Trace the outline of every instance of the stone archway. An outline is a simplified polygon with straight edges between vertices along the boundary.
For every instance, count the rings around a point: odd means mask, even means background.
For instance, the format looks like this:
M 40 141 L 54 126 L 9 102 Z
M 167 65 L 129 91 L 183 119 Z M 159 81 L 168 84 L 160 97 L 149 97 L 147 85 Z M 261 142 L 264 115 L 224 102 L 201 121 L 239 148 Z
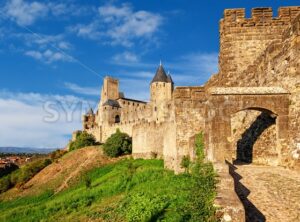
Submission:
M 238 164 L 246 164 L 255 163 L 267 165 L 277 165 L 278 161 L 279 154 L 276 148 L 276 122 L 277 116 L 268 110 L 259 110 L 247 109 L 247 110 L 238 112 L 231 116 L 231 148 L 233 163 Z
M 215 161 L 232 161 L 231 154 L 231 115 L 242 110 L 255 110 L 264 111 L 269 113 L 276 118 L 276 133 L 277 135 L 276 142 L 278 149 L 288 140 L 288 121 L 289 93 L 281 88 L 257 87 L 229 87 L 227 88 L 214 88 L 210 89 L 206 109 L 206 147 L 207 145 L 210 160 Z

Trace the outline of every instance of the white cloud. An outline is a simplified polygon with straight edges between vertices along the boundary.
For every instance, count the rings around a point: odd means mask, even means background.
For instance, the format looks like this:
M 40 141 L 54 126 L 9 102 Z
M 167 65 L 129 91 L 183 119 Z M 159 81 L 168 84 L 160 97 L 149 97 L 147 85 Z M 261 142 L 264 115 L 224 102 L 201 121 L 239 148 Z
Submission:
M 31 93 L 17 93 L 2 91 L 0 94 L 0 108 L 1 112 L 0 119 L 0 146 L 17 146 L 40 147 L 64 147 L 71 137 L 71 133 L 75 130 L 81 129 L 81 117 L 91 104 L 93 108 L 95 104 L 77 97 L 69 95 L 64 96 L 58 95 L 50 95 Z
M 101 25 L 99 25 L 99 21 L 93 21 L 92 23 L 88 24 L 79 24 L 68 28 L 69 31 L 74 32 L 78 35 L 77 36 L 94 40 L 100 40 L 101 37 L 104 36 L 104 33 L 97 28 Z
M 157 32 L 163 21 L 163 17 L 158 14 L 146 11 L 134 11 L 132 7 L 128 4 L 124 4 L 119 7 L 112 5 L 106 5 L 99 8 L 99 16 L 94 21 L 89 24 L 81 24 L 70 28 L 71 31 L 76 32 L 78 36 L 79 36 L 101 41 L 104 43 L 108 43 L 112 45 L 121 45 L 126 47 L 130 47 L 134 45 L 134 40 L 146 40 L 151 41 L 151 38 L 155 32 Z
M 55 35 L 33 34 L 26 34 L 22 33 L 20 34 L 16 34 L 12 36 L 19 39 L 23 42 L 25 42 L 25 49 L 21 51 L 25 55 L 41 61 L 48 64 L 59 61 L 68 62 L 74 62 L 74 58 L 70 55 L 70 51 L 74 48 L 69 42 L 65 40 L 65 36 L 63 34 Z
M 44 51 L 43 52 L 31 50 L 25 52 L 25 55 L 41 61 L 48 64 L 59 61 L 66 62 L 71 62 L 73 61 L 72 57 L 62 52 L 56 52 L 49 49 L 48 49 Z
M 24 53 L 26 54 L 25 55 L 29 56 L 38 60 L 42 60 L 43 58 L 43 54 L 37 51 L 28 51 Z
M 7 0 L 7 2 L 2 10 L 6 17 L 14 21 L 19 25 L 24 26 L 28 26 L 33 24 L 40 19 L 46 18 L 46 17 L 51 15 L 57 18 L 61 18 L 65 15 L 70 16 L 78 16 L 86 14 L 91 11 L 94 11 L 92 7 L 88 7 L 83 5 L 77 5 L 70 3 L 62 3 L 60 2 L 56 3 L 45 1 L 40 1 L 18 0 Z
M 52 47 L 64 50 L 68 50 L 72 48 L 73 46 L 69 42 L 65 40 L 65 35 L 61 34 L 55 35 L 47 35 L 39 33 L 31 34 L 19 33 L 11 36 L 21 39 L 24 43 L 25 41 L 26 46 L 31 47 L 37 47 L 40 49 L 45 49 L 49 47 Z
M 139 61 L 139 57 L 135 54 L 127 51 L 125 52 L 114 55 L 112 59 L 114 63 L 122 64 L 125 63 L 135 63 Z
M 75 93 L 84 95 L 99 96 L 100 96 L 100 86 L 98 87 L 82 87 L 76 84 L 72 83 L 70 83 L 66 82 L 65 84 L 64 82 L 65 87 L 70 90 L 74 92 Z
M 66 14 L 68 11 L 69 13 L 69 7 L 71 7 L 63 3 L 57 3 L 59 4 L 51 3 L 50 3 L 46 6 L 48 6 L 54 16 L 60 16 Z
M 40 3 L 35 1 L 33 2 L 26 2 L 22 0 L 9 0 L 6 5 L 5 8 L 6 13 L 9 18 L 15 21 L 16 21 L 17 24 L 22 25 L 30 25 L 34 23 L 38 18 L 41 18 L 46 16 L 49 10 L 46 4 Z

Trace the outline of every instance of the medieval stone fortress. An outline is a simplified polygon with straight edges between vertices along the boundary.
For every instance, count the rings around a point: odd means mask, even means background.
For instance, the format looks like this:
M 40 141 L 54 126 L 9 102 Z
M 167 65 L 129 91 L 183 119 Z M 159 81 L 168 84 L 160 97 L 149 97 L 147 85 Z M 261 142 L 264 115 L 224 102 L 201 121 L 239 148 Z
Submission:
M 203 132 L 205 136 L 206 156 L 218 168 L 219 164 L 250 163 L 273 167 L 278 166 L 300 171 L 300 7 L 284 7 L 278 9 L 278 17 L 273 17 L 273 8 L 253 8 L 251 18 L 246 18 L 244 9 L 226 9 L 220 23 L 220 39 L 219 72 L 211 77 L 205 85 L 196 87 L 184 86 L 175 87 L 171 75 L 166 73 L 162 64 L 160 64 L 150 84 L 150 103 L 127 98 L 125 94 L 119 91 L 119 81 L 111 77 L 106 77 L 103 84 L 100 103 L 95 113 L 91 109 L 83 118 L 83 129 L 96 137 L 99 142 L 103 142 L 118 129 L 132 136 L 133 142 L 133 156 L 137 158 L 164 158 L 165 167 L 178 172 L 182 171 L 180 163 L 184 156 L 195 157 L 194 142 L 196 133 Z M 230 192 L 228 187 L 233 187 L 233 183 L 220 182 L 224 189 L 223 193 Z M 227 176 L 221 173 L 225 168 L 220 166 L 220 171 L 221 180 Z M 240 208 L 233 200 L 231 208 Z M 237 215 L 238 221 L 243 221 L 242 216 Z
M 205 132 L 208 158 L 213 161 L 219 161 L 237 159 L 244 161 L 256 161 L 264 164 L 289 166 L 295 168 L 300 167 L 300 121 L 299 117 L 300 113 L 300 79 L 299 75 L 300 53 L 300 7 L 287 7 L 279 9 L 277 18 L 273 18 L 273 12 L 271 8 L 253 8 L 251 18 L 245 18 L 245 9 L 229 9 L 224 11 L 224 17 L 220 22 L 220 42 L 219 73 L 212 76 L 210 80 L 203 86 L 196 87 L 180 86 L 175 88 L 171 75 L 166 73 L 161 63 L 150 84 L 150 102 L 139 101 L 134 99 L 126 98 L 125 94 L 119 91 L 119 80 L 111 77 L 106 77 L 103 84 L 100 103 L 95 114 L 92 109 L 84 116 L 83 129 L 94 135 L 98 141 L 103 142 L 118 128 L 133 137 L 133 154 L 137 157 L 149 157 L 153 155 L 164 158 L 167 167 L 178 170 L 178 161 L 185 155 L 193 156 L 193 150 L 191 146 L 195 134 L 201 131 Z M 238 120 L 231 123 L 231 118 L 235 113 L 243 112 L 244 118 L 251 118 L 255 120 L 258 116 L 253 113 L 247 115 L 247 110 L 254 110 L 264 114 L 261 118 L 273 120 L 274 127 L 268 128 L 269 134 L 263 134 L 259 141 L 259 147 L 254 147 L 253 155 L 242 149 L 237 155 L 232 134 L 243 124 Z

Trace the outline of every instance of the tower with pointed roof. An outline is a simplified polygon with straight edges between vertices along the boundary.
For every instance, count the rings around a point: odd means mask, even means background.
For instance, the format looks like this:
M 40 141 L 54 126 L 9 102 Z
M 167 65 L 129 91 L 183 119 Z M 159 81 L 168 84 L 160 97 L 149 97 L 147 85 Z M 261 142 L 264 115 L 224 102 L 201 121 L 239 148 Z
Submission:
M 150 86 L 151 102 L 153 110 L 153 117 L 154 117 L 156 121 L 162 121 L 164 120 L 166 116 L 166 112 L 168 105 L 170 102 L 172 98 L 173 88 L 174 90 L 174 84 L 171 75 L 166 73 L 162 64 L 161 62 L 151 83 Z

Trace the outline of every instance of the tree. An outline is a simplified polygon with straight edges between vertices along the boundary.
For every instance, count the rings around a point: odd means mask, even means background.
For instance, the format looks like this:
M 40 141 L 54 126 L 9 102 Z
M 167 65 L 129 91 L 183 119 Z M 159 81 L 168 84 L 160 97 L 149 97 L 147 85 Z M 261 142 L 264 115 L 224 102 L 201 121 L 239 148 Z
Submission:
M 88 146 L 90 146 L 97 145 L 97 144 L 96 140 L 94 136 L 90 134 L 85 131 L 81 132 L 79 132 L 77 133 L 75 141 L 71 142 L 70 147 L 70 151 L 82 148 Z
M 123 133 L 118 129 L 117 128 L 116 132 L 109 137 L 103 146 L 103 150 L 106 155 L 110 157 L 116 157 L 125 154 L 130 154 L 132 151 L 132 140 L 130 136 L 129 138 L 129 135 L 125 133 Z

